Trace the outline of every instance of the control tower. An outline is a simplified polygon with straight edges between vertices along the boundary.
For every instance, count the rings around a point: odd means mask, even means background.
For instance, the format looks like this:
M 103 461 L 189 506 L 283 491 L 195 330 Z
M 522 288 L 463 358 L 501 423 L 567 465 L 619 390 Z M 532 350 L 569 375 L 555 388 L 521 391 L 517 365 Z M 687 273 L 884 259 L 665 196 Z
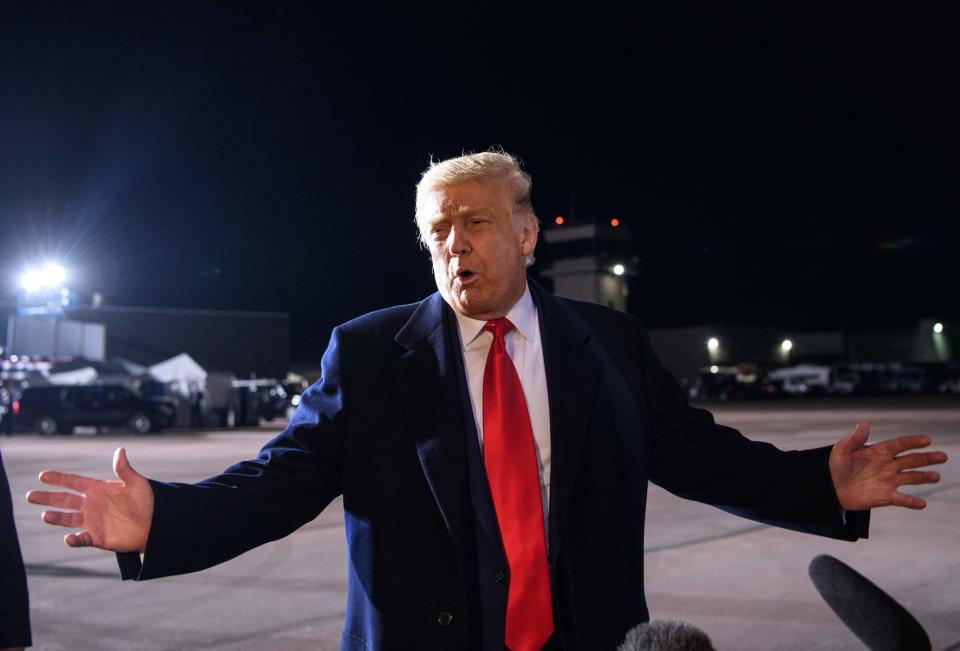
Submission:
M 632 235 L 628 227 L 617 218 L 601 221 L 569 223 L 564 217 L 558 216 L 541 232 L 550 252 L 551 264 L 541 271 L 543 275 L 552 279 L 554 293 L 563 297 L 592 302 L 626 312 L 627 308 L 628 288 L 627 278 L 635 273 L 635 257 L 631 251 Z

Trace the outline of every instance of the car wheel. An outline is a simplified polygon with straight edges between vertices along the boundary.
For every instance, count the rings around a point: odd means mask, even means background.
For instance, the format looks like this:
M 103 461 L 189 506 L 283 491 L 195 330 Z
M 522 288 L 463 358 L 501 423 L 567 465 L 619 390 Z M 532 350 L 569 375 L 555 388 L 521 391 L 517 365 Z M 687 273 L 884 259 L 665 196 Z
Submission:
M 149 416 L 140 412 L 136 412 L 130 417 L 129 424 L 130 429 L 137 433 L 142 434 L 149 433 L 153 425 Z
M 51 436 L 55 434 L 59 431 L 59 425 L 53 417 L 48 415 L 44 415 L 37 418 L 34 422 L 34 430 L 39 434 L 43 436 Z

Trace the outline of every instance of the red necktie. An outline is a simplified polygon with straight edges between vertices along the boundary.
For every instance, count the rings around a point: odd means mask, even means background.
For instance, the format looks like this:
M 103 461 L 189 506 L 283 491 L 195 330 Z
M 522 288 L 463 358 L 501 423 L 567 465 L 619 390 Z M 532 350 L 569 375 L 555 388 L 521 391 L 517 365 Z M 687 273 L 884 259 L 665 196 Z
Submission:
M 520 379 L 505 347 L 505 335 L 515 327 L 506 317 L 487 322 L 484 328 L 492 333 L 494 338 L 486 361 L 483 383 L 483 448 L 486 471 L 509 569 L 509 578 L 505 642 L 510 651 L 538 651 L 554 631 L 547 561 L 541 488 L 533 433 Z

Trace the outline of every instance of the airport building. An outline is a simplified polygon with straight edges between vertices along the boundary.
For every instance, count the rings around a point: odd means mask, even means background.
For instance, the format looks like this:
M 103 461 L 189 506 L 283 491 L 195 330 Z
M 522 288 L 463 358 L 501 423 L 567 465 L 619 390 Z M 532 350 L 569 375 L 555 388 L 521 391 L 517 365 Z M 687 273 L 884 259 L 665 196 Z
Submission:
M 238 377 L 285 377 L 290 367 L 289 338 L 289 315 L 285 313 L 179 309 L 125 306 L 76 306 L 57 314 L 22 313 L 15 305 L 0 306 L 0 342 L 5 357 L 22 356 L 49 358 L 81 358 L 99 362 L 120 358 L 146 367 L 185 352 L 206 369 L 230 372 Z
M 955 365 L 960 359 L 960 323 L 950 323 L 927 318 L 910 327 L 847 331 L 797 332 L 774 326 L 754 325 L 704 325 L 650 330 L 651 344 L 664 366 L 683 382 L 692 385 L 707 370 L 746 364 L 768 369 L 803 364 L 839 365 L 902 364 L 925 365 Z M 630 229 L 617 219 L 574 222 L 558 216 L 543 231 L 549 260 L 540 273 L 557 295 L 598 303 L 623 311 L 627 310 L 628 280 L 634 273 L 636 261 L 632 256 Z

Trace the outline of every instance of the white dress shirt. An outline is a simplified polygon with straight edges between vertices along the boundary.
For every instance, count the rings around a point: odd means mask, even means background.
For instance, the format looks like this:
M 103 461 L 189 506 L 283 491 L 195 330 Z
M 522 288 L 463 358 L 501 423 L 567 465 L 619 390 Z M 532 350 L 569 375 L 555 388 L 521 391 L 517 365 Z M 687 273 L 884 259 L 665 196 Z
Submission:
M 514 329 L 505 336 L 506 349 L 517 371 L 523 390 L 534 436 L 542 498 L 545 532 L 548 517 L 551 450 L 548 394 L 540 332 L 538 314 L 527 285 L 523 295 L 505 317 L 514 325 Z M 493 340 L 493 334 L 483 329 L 486 321 L 476 320 L 456 313 L 469 392 L 481 451 L 483 447 L 483 379 L 488 353 Z

